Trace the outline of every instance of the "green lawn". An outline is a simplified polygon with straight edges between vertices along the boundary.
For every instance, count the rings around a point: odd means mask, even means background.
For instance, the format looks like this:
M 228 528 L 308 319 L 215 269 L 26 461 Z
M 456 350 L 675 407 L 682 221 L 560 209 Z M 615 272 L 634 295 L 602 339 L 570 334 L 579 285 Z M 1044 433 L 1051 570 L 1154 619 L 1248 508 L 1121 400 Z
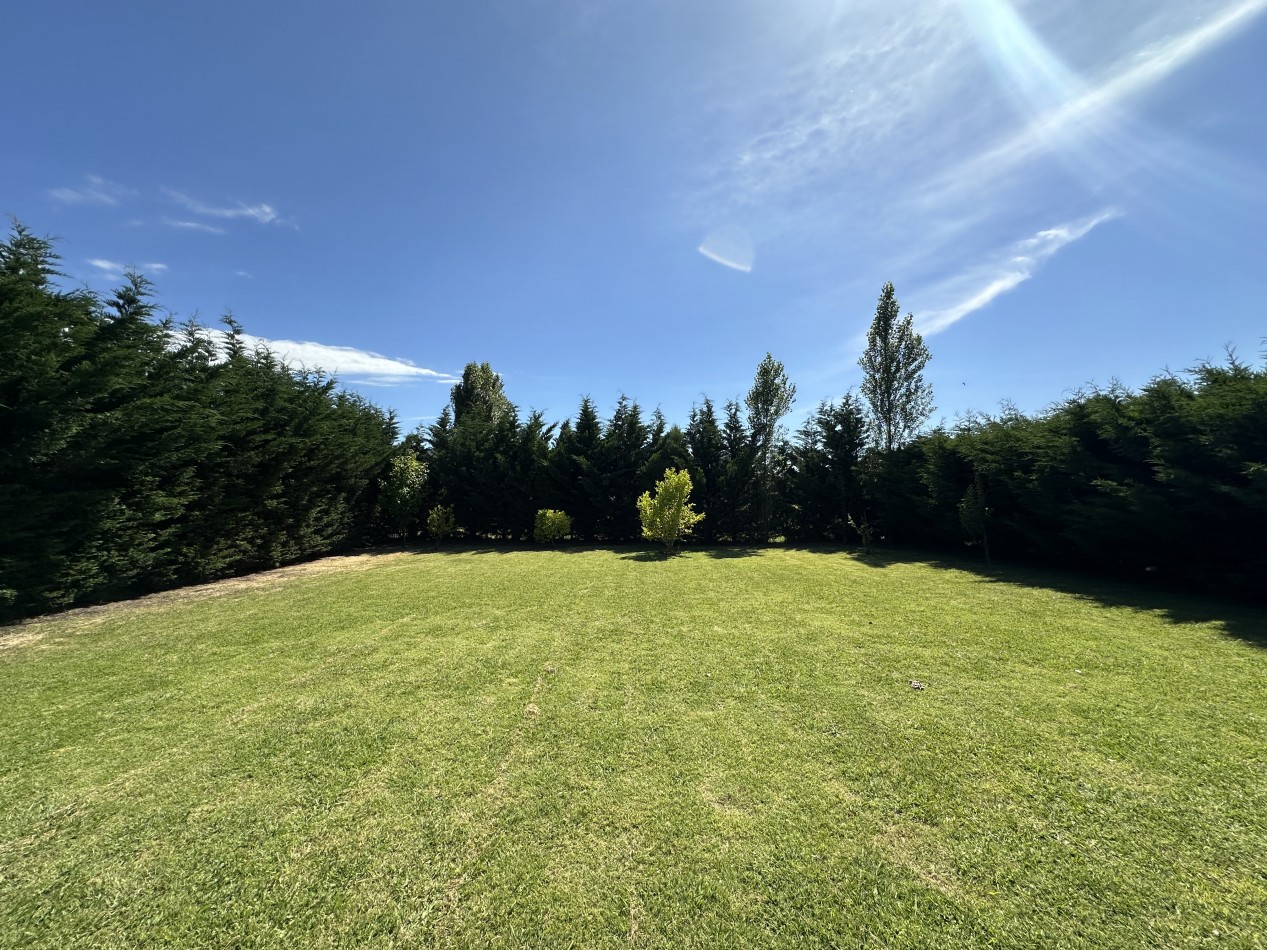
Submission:
M 1267 936 L 1267 612 L 1058 575 L 785 549 L 688 553 L 667 562 L 632 551 L 418 553 L 342 560 L 0 630 L 0 946 L 387 946 L 1264 947 Z

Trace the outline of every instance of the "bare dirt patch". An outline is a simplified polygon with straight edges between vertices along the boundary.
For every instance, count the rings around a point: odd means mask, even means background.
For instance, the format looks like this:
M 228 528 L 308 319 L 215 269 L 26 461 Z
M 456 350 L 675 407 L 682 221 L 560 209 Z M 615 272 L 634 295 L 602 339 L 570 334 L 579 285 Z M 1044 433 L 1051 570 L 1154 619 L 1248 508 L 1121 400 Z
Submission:
M 408 557 L 412 552 L 402 550 L 334 556 L 237 577 L 155 593 L 134 599 L 74 609 L 27 620 L 0 629 L 0 651 L 36 644 L 52 632 L 70 632 L 94 625 L 122 611 L 159 609 L 178 604 L 212 598 L 245 591 L 263 592 L 278 589 L 297 579 L 316 575 L 366 569 L 384 561 Z
M 33 626 L 28 626 L 29 622 L 8 628 L 0 629 L 0 650 L 11 649 L 31 644 L 42 639 L 46 631 Z
M 718 790 L 710 780 L 701 784 L 698 789 L 701 798 L 719 813 L 731 816 L 736 816 L 746 814 L 752 811 L 754 806 L 750 798 L 741 788 L 735 787 Z
M 953 863 L 945 852 L 936 846 L 931 830 L 908 824 L 889 825 L 873 839 L 873 843 L 893 861 L 911 872 L 922 882 L 949 897 L 962 898 L 966 895 L 953 868 Z

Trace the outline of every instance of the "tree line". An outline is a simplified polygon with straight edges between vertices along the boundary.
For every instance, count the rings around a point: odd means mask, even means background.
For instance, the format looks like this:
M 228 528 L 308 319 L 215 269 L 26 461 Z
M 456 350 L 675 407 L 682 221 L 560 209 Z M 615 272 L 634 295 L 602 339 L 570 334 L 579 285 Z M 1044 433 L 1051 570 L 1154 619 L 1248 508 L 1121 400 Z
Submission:
M 845 542 L 869 535 L 876 482 L 865 462 L 878 455 L 890 456 L 915 436 L 933 410 L 931 389 L 922 376 L 930 356 L 909 315 L 901 317 L 893 285 L 885 284 L 860 362 L 865 372 L 862 394 L 822 403 L 792 439 L 783 425 L 797 394 L 782 364 L 769 354 L 760 362 L 746 397 L 718 404 L 707 395 L 692 409 L 685 428 L 669 424 L 658 408 L 648 415 L 636 401 L 622 395 L 606 420 L 590 397 L 583 397 L 574 417 L 552 424 L 537 410 L 523 416 L 504 391 L 502 380 L 488 363 L 468 363 L 438 421 L 404 438 L 401 457 L 385 481 L 383 497 L 405 537 L 424 529 L 428 512 L 443 509 L 467 536 L 518 541 L 532 538 L 537 514 L 544 509 L 567 513 L 574 541 L 623 544 L 643 537 L 635 501 L 671 469 L 689 471 L 692 503 L 708 517 L 692 533 L 702 543 L 765 544 L 778 537 Z
M 0 249 L 0 620 L 244 573 L 337 550 L 367 539 L 376 516 L 378 479 L 395 450 L 398 432 L 393 417 L 318 373 L 295 371 L 264 349 L 247 347 L 234 320 L 219 334 L 191 322 L 179 327 L 158 318 L 146 281 L 135 274 L 109 296 L 58 289 L 58 258 L 49 242 L 18 226 Z
M 1116 386 L 1079 392 L 1035 416 L 1009 410 L 927 429 L 934 404 L 923 371 L 931 354 L 886 284 L 871 323 L 859 390 L 817 405 L 794 432 L 784 426 L 797 394 L 782 364 L 767 353 L 745 397 L 719 402 L 704 395 L 681 427 L 623 395 L 605 416 L 589 396 L 561 423 L 515 406 L 489 363 L 468 363 L 438 420 L 400 438 L 395 418 L 319 373 L 290 368 L 265 349 L 245 346 L 241 327 L 229 317 L 222 332 L 159 318 L 144 278 L 134 275 L 109 296 L 60 289 L 54 246 L 18 225 L 0 251 L 0 620 L 227 576 L 389 539 L 410 542 L 422 535 L 514 542 L 539 537 L 618 545 L 642 537 L 638 501 L 672 470 L 689 473 L 690 499 L 703 518 L 693 529 L 693 543 L 756 545 L 774 542 L 859 546 L 900 545 L 1144 578 L 1222 593 L 1263 596 L 1267 579 L 1267 371 L 1234 358 L 1159 377 L 1137 392 Z
M 794 433 L 782 427 L 796 394 L 781 364 L 767 353 L 745 398 L 720 404 L 704 395 L 682 429 L 623 395 L 605 420 L 587 396 L 572 417 L 554 425 L 536 411 L 522 417 L 488 363 L 468 365 L 439 421 L 406 437 L 401 446 L 422 478 L 411 523 L 422 531 L 426 512 L 442 510 L 467 536 L 520 542 L 533 537 L 535 514 L 544 509 L 567 513 L 575 541 L 604 544 L 633 542 L 642 536 L 634 501 L 670 469 L 689 471 L 692 503 L 707 517 L 692 530 L 695 541 L 706 544 L 826 543 L 864 547 L 887 544 L 1096 572 L 1227 594 L 1267 598 L 1267 367 L 1255 368 L 1230 353 L 1223 364 L 1204 363 L 1185 373 L 1160 375 L 1137 392 L 1118 385 L 1077 391 L 1039 414 L 979 414 L 928 429 L 933 394 L 922 373 L 931 355 L 888 283 L 881 292 L 862 358 L 861 391 L 819 404 Z

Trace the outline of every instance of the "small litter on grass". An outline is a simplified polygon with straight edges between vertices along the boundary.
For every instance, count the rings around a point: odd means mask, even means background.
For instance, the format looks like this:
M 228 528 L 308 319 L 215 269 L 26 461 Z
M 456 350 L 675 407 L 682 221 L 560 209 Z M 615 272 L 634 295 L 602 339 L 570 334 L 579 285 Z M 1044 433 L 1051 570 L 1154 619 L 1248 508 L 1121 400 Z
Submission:
M 917 690 L 923 690 L 927 687 L 921 681 L 917 680 L 910 680 L 910 688 Z
M 544 671 L 548 674 L 553 674 L 557 673 L 557 667 L 552 663 L 547 663 L 544 667 Z

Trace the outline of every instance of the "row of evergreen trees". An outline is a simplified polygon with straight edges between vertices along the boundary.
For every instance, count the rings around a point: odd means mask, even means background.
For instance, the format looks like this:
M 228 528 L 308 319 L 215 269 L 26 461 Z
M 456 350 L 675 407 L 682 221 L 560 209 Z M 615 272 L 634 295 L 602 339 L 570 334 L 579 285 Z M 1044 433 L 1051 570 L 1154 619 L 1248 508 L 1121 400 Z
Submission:
M 693 485 L 692 502 L 709 516 L 693 533 L 700 542 L 764 543 L 781 534 L 844 539 L 849 506 L 861 500 L 858 471 L 866 442 L 866 423 L 860 402 L 851 395 L 837 404 L 824 404 L 801 431 L 795 444 L 789 444 L 773 420 L 760 400 L 762 384 L 772 379 L 790 404 L 792 392 L 780 364 L 767 355 L 744 407 L 732 400 L 718 410 L 711 398 L 693 409 L 686 429 L 670 424 L 658 409 L 646 416 L 638 403 L 622 396 L 606 421 L 588 396 L 582 399 L 575 418 L 556 426 L 534 411 L 523 420 L 503 391 L 501 380 L 488 364 L 469 364 L 438 422 L 406 438 L 403 447 L 426 466 L 425 490 L 415 496 L 411 524 L 420 529 L 426 511 L 437 505 L 452 506 L 458 524 L 468 535 L 520 541 L 531 538 L 536 511 L 544 508 L 563 510 L 571 517 L 573 538 L 585 542 L 625 543 L 642 537 L 634 501 L 671 468 L 690 470 Z
M 605 421 L 587 396 L 574 417 L 555 427 L 535 411 L 522 420 L 489 364 L 469 364 L 439 422 L 407 437 L 401 449 L 420 462 L 424 487 L 413 495 L 415 526 L 433 506 L 451 506 L 459 526 L 471 537 L 518 540 L 531 538 L 536 510 L 559 509 L 571 516 L 575 540 L 623 544 L 641 536 L 634 501 L 671 467 L 690 471 L 696 508 L 708 516 L 693 532 L 698 543 L 762 544 L 779 537 L 792 542 L 899 545 L 963 553 L 969 544 L 983 556 L 1156 580 L 1222 593 L 1267 596 L 1267 368 L 1257 369 L 1230 355 L 1225 365 L 1204 364 L 1184 375 L 1166 374 L 1134 393 L 1119 386 L 1080 392 L 1034 417 L 1010 409 L 997 416 L 978 415 L 920 433 L 932 402 L 920 372 L 928 354 L 908 320 L 889 321 L 892 286 L 881 297 L 876 324 L 898 342 L 900 393 L 885 400 L 866 364 L 876 365 L 876 325 L 864 362 L 864 394 L 822 404 L 790 435 L 779 424 L 796 395 L 780 363 L 767 355 L 743 404 L 702 399 L 683 430 L 623 396 Z
M 145 280 L 134 275 L 107 300 L 85 291 L 59 290 L 56 256 L 50 243 L 18 226 L 0 250 L 0 620 L 241 573 L 336 550 L 362 539 L 373 520 L 378 476 L 393 452 L 398 430 L 392 417 L 318 374 L 295 372 L 266 351 L 245 347 L 236 323 L 217 335 L 192 323 L 179 328 L 156 318 Z
M 1202 364 L 1184 375 L 1165 374 L 1134 393 L 1118 385 L 1077 393 L 1037 417 L 1013 411 L 966 420 L 951 430 L 936 429 L 880 460 L 869 493 L 873 514 L 893 543 L 948 547 L 968 542 L 980 545 L 988 556 L 1154 580 L 1173 585 L 1267 599 L 1267 366 L 1256 369 L 1230 354 L 1223 364 Z
M 247 347 L 231 318 L 225 332 L 157 320 L 145 280 L 134 276 L 110 297 L 59 289 L 54 249 L 19 226 L 0 250 L 0 618 L 10 618 L 245 572 L 421 530 L 428 512 L 443 508 L 467 538 L 527 540 L 541 508 L 567 512 L 575 540 L 606 545 L 640 538 L 636 499 L 671 467 L 690 471 L 695 508 L 707 515 L 693 533 L 699 543 L 887 543 L 960 552 L 974 544 L 984 556 L 1158 579 L 1213 591 L 1263 596 L 1267 586 L 1267 372 L 1236 360 L 1158 378 L 1137 393 L 1116 387 L 1077 394 L 1036 417 L 1010 411 L 922 432 L 933 405 L 922 372 L 929 353 L 886 285 L 869 335 L 861 391 L 818 406 L 794 434 L 782 427 L 796 394 L 780 362 L 766 355 L 745 398 L 718 404 L 705 396 L 681 428 L 623 396 L 605 420 L 589 397 L 561 425 L 515 408 L 489 364 L 469 364 L 438 422 L 397 441 L 395 419 L 317 373 L 295 371 L 264 350 Z

